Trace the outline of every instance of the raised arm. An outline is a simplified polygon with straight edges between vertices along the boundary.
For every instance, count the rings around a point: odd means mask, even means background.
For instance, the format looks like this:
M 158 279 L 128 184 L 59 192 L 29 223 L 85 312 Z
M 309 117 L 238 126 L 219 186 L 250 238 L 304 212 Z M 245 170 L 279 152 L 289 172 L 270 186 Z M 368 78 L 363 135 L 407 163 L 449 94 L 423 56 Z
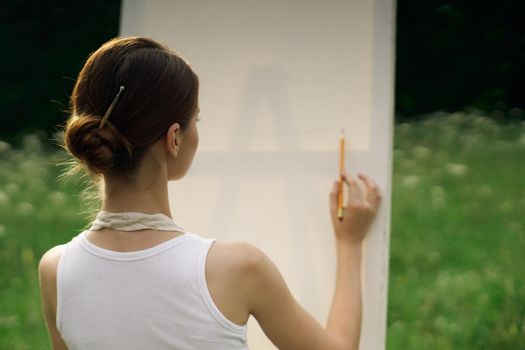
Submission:
M 339 221 L 337 217 L 337 182 L 334 183 L 330 200 L 331 205 L 330 212 L 336 239 L 337 262 L 336 285 L 327 324 L 327 329 L 341 336 L 350 343 L 350 349 L 358 349 L 361 330 L 362 311 L 361 278 L 362 243 L 378 211 L 381 200 L 377 185 L 367 176 L 359 174 L 365 185 L 366 191 L 362 192 L 356 180 L 351 177 L 345 172 L 343 172 L 344 179 L 349 189 L 347 205 L 345 209 L 343 221 Z
M 279 349 L 324 350 L 349 350 L 358 348 L 361 325 L 361 250 L 362 242 L 374 218 L 380 203 L 380 196 L 376 186 L 368 177 L 361 175 L 367 189 L 366 193 L 361 192 L 357 182 L 344 173 L 345 179 L 349 189 L 348 201 L 342 222 L 337 219 L 337 181 L 330 194 L 330 209 L 333 226 L 336 238 L 337 266 L 336 286 L 326 327 L 322 327 L 315 319 L 296 302 L 279 271 L 270 259 L 257 248 L 249 245 L 245 247 L 247 257 L 244 270 L 245 276 L 245 295 L 249 295 L 248 306 L 250 312 L 256 319 L 267 336 Z

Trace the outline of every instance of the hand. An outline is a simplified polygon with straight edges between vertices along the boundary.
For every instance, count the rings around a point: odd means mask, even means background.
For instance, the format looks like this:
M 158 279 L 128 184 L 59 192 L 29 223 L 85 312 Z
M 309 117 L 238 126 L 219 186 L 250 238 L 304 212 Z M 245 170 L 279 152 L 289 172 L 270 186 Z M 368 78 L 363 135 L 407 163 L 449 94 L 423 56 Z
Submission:
M 334 182 L 330 195 L 330 211 L 332 223 L 337 241 L 343 243 L 348 243 L 354 245 L 360 245 L 368 232 L 380 206 L 381 198 L 377 185 L 367 176 L 359 173 L 358 177 L 366 184 L 366 193 L 363 192 L 355 179 L 350 176 L 343 170 L 342 174 L 344 181 L 348 187 L 348 198 L 347 203 L 343 210 L 343 219 L 339 220 L 337 213 L 338 201 L 338 187 L 339 181 Z

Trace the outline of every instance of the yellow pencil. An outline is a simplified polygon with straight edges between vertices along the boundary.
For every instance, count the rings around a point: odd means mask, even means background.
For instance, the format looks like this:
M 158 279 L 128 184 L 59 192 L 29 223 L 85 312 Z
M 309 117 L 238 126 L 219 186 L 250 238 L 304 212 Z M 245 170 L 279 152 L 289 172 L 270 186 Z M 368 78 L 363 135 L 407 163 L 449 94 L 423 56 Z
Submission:
M 344 130 L 345 129 L 341 128 L 340 143 L 340 153 L 339 162 L 340 178 L 338 184 L 338 219 L 341 220 L 343 219 L 343 190 L 344 188 L 343 183 L 344 179 L 342 173 L 344 169 L 344 159 L 345 143 L 345 139 Z

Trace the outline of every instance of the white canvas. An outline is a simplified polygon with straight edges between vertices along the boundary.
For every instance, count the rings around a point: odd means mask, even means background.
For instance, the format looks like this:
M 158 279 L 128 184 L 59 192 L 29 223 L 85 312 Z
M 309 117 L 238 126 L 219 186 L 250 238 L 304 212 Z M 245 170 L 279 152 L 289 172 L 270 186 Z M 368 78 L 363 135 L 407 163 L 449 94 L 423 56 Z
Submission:
M 359 1 L 337 0 L 324 1 L 298 0 L 236 0 L 150 1 L 124 0 L 122 6 L 120 35 L 146 35 L 167 44 L 187 60 L 199 76 L 201 120 L 198 125 L 200 142 L 192 167 L 184 179 L 170 184 L 170 202 L 174 218 L 192 232 L 221 240 L 243 240 L 256 245 L 275 262 L 299 303 L 325 326 L 335 284 L 335 244 L 329 214 L 328 196 L 333 182 L 338 176 L 339 133 L 342 126 L 346 131 L 346 168 L 352 176 L 361 171 L 368 174 L 379 184 L 383 197 L 382 207 L 366 241 L 363 282 L 364 308 L 361 349 L 385 349 L 390 210 L 393 103 L 393 46 L 394 15 L 393 0 Z M 251 317 L 248 326 L 250 349 L 276 349 Z

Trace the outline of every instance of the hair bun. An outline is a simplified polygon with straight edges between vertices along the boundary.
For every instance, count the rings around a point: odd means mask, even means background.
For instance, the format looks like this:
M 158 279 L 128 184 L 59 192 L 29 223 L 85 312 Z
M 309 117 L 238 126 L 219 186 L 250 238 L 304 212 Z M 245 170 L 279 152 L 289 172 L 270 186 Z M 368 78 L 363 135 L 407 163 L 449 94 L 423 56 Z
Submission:
M 87 166 L 90 171 L 96 174 L 110 173 L 115 166 L 127 162 L 131 159 L 133 147 L 125 137 L 109 122 L 104 123 L 103 128 L 99 129 L 101 118 L 88 115 L 72 116 L 69 119 L 66 125 L 64 139 L 64 144 L 67 150 Z

